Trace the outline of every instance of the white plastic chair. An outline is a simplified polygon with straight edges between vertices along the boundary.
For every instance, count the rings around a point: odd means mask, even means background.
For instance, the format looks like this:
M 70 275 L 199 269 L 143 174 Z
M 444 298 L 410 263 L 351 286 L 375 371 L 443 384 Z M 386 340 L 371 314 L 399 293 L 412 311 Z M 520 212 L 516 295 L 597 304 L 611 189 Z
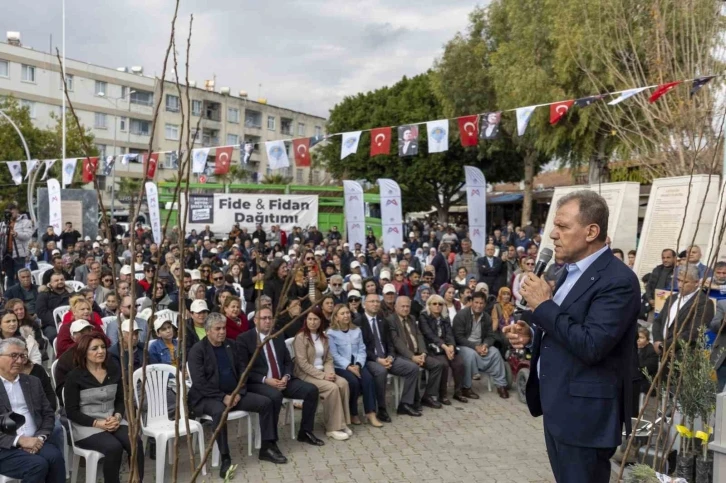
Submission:
M 69 455 L 68 453 L 69 449 L 66 435 L 66 431 L 64 427 L 63 436 L 63 442 L 64 446 L 62 449 L 63 454 L 66 465 L 66 479 L 68 479 L 70 475 Z M 55 360 L 51 365 L 50 371 L 50 375 L 52 383 L 53 389 L 57 388 L 55 370 L 59 360 Z M 54 339 L 54 343 L 58 340 Z M 0 483 L 2 483 L 2 479 L 0 479 Z
M 64 306 L 60 306 L 53 310 L 53 315 L 56 327 L 56 329 L 60 329 L 59 328 L 65 315 L 71 310 L 69 304 Z
M 225 266 L 229 265 L 229 263 L 227 259 L 221 259 L 223 266 Z
M 65 281 L 66 287 L 70 287 L 74 292 L 77 292 L 84 288 L 85 288 L 85 286 L 82 282 L 73 280 Z
M 42 280 L 44 273 L 53 268 L 52 266 L 48 265 L 33 271 L 31 271 L 31 276 L 34 283 L 39 286 L 42 285 Z
M 104 456 L 102 453 L 96 451 L 84 449 L 75 446 L 73 431 L 71 425 L 70 434 L 71 444 L 73 452 L 73 463 L 71 473 L 71 483 L 77 483 L 78 473 L 81 458 L 86 458 L 86 469 L 85 482 L 95 482 L 97 477 L 98 464 Z M 62 394 L 64 401 L 65 399 L 63 389 Z
M 145 278 L 145 274 L 143 273 L 136 273 L 134 276 L 135 280 L 139 281 L 144 279 Z
M 164 309 L 159 311 L 155 313 L 156 321 L 167 321 L 171 322 L 174 327 L 178 327 L 177 325 L 178 313 L 168 309 Z
M 48 267 L 52 268 L 52 264 L 49 263 L 44 261 L 37 261 L 37 264 L 39 269 L 43 268 Z
M 149 298 L 144 296 L 145 297 L 140 297 L 136 299 L 136 305 L 137 313 L 141 311 L 141 309 L 144 305 L 148 303 L 150 304 L 150 300 Z
M 143 444 L 149 436 L 155 438 L 157 444 L 156 461 L 156 482 L 164 482 L 164 475 L 168 443 L 175 438 L 175 422 L 168 418 L 167 401 L 167 387 L 169 383 L 169 379 L 174 377 L 176 373 L 176 368 L 166 364 L 151 364 L 146 367 L 146 394 L 147 408 L 146 419 L 142 418 Z M 204 435 L 202 425 L 198 421 L 190 420 L 189 427 L 193 438 L 197 437 L 200 455 L 204 455 Z M 143 378 L 143 368 L 138 368 L 133 375 L 133 383 L 136 405 L 140 406 L 139 395 L 139 386 Z M 186 396 L 186 384 L 178 384 L 176 389 L 181 391 L 181 402 Z M 179 436 L 186 435 L 186 425 L 179 424 Z M 184 417 L 184 407 L 181 403 L 179 408 L 180 422 Z M 206 464 L 202 469 L 202 474 L 206 476 Z
M 110 323 L 117 320 L 117 316 L 108 316 L 102 318 L 102 329 L 104 333 L 106 333 L 106 329 L 109 323 Z

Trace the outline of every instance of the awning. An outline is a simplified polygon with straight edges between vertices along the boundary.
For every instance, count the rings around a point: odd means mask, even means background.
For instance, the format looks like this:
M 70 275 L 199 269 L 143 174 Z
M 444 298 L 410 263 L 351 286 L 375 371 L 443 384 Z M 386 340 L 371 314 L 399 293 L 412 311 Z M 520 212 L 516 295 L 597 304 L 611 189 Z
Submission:
M 487 204 L 500 204 L 513 203 L 520 202 L 523 198 L 523 194 L 519 193 L 503 193 L 505 194 L 491 195 L 487 195 Z

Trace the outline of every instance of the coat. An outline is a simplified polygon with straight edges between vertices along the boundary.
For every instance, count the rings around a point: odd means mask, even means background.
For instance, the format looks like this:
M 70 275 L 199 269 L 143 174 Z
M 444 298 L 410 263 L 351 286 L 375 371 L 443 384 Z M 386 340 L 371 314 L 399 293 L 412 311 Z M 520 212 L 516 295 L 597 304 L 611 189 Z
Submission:
M 320 338 L 324 348 L 322 357 L 324 370 L 317 369 L 314 365 L 316 353 L 315 344 L 303 333 L 298 333 L 294 339 L 293 346 L 295 355 L 294 362 L 294 375 L 299 378 L 306 376 L 321 380 L 324 379 L 325 374 L 334 374 L 334 361 L 330 349 L 328 338 Z
M 367 357 L 366 350 L 366 346 L 363 340 L 363 334 L 362 330 L 352 324 L 347 333 L 340 330 L 330 329 L 327 333 L 330 352 L 333 358 L 335 368 L 340 369 L 346 369 L 352 363 L 361 366 L 365 365 Z
M 255 329 L 251 329 L 237 337 L 235 343 L 241 367 L 246 368 L 257 346 L 259 340 L 259 332 Z M 294 375 L 294 368 L 291 356 L 288 351 L 284 341 L 280 338 L 275 338 L 268 342 L 273 348 L 278 362 L 280 377 L 288 376 L 291 377 Z M 255 360 L 248 374 L 248 381 L 251 383 L 262 383 L 267 376 L 269 367 L 265 355 L 261 353 Z
M 192 384 L 188 394 L 188 402 L 193 411 L 198 414 L 204 413 L 199 404 L 204 399 L 211 399 L 222 401 L 226 395 L 220 388 L 218 365 L 213 347 L 206 338 L 193 346 L 188 355 L 188 366 Z M 244 367 L 235 355 L 234 341 L 227 339 L 223 343 L 235 374 L 235 379 L 239 378 Z M 241 397 L 246 394 L 246 388 L 244 385 L 239 393 Z
M 426 352 L 426 344 L 414 317 L 409 314 L 403 321 L 399 315 L 394 313 L 388 319 L 392 339 L 396 354 L 408 360 L 415 356 Z M 412 343 L 411 336 L 416 340 L 416 346 Z M 404 324 L 408 325 L 408 330 Z
M 441 318 L 441 336 L 438 335 L 439 323 L 432 315 L 422 311 L 419 318 L 419 328 L 423 336 L 429 354 L 434 355 L 441 353 L 441 346 L 445 344 L 455 346 L 456 343 L 452 325 L 446 316 Z
M 552 299 L 542 303 L 531 313 L 531 321 L 534 328 L 530 374 L 526 388 L 526 400 L 532 416 L 544 415 L 544 427 L 556 441 L 569 445 L 593 448 L 615 448 L 621 444 L 623 423 L 628 434 L 631 429 L 633 383 L 632 378 L 636 355 L 637 318 L 640 307 L 640 286 L 637 277 L 629 267 L 617 260 L 610 250 L 604 250 L 581 275 L 559 306 Z M 565 281 L 561 276 L 557 286 Z
M 367 316 L 364 312 L 356 319 L 355 324 L 360 327 L 363 334 L 363 339 L 366 349 L 367 361 L 377 361 L 375 339 Z M 394 356 L 395 350 L 391 336 L 389 322 L 379 313 L 376 318 L 382 346 L 387 356 Z
M 47 398 L 39 379 L 35 377 L 21 373 L 19 374 L 20 384 L 29 413 L 32 415 L 36 428 L 36 432 L 34 436 L 44 436 L 49 437 L 53 430 L 55 423 L 55 416 L 54 411 Z M 0 414 L 11 412 L 12 408 L 4 384 L 0 384 Z M 0 449 L 11 449 L 16 436 L 0 432 Z
M 56 324 L 53 315 L 53 311 L 60 306 L 69 305 L 70 292 L 65 291 L 60 294 L 52 291 L 40 292 L 36 301 L 36 307 L 37 315 L 41 320 L 43 328 L 48 327 L 55 327 Z
M 711 352 L 711 361 L 716 369 L 720 368 L 726 359 L 726 326 L 722 329 L 721 327 L 726 316 L 726 299 L 717 300 L 716 309 L 716 313 L 709 323 L 709 329 L 716 334 L 719 334 L 714 343 Z
M 466 308 L 459 311 L 454 318 L 453 324 L 453 330 L 455 341 L 457 346 L 461 346 L 468 347 L 475 350 L 477 345 L 485 344 L 489 347 L 493 346 L 495 342 L 492 326 L 491 318 L 485 311 L 482 315 L 481 320 L 481 342 L 478 344 L 468 340 L 472 330 L 473 322 L 473 313 L 471 308 Z
M 670 346 L 677 331 L 681 331 L 679 339 L 686 343 L 696 344 L 699 328 L 709 323 L 714 317 L 714 306 L 707 294 L 699 290 L 688 302 L 681 304 L 676 317 L 676 321 L 669 325 L 665 339 L 664 338 L 664 325 L 667 321 L 672 304 L 678 303 L 677 298 L 678 294 L 673 294 L 669 296 L 660 312 L 653 322 L 652 331 L 654 342 L 663 342 L 664 347 Z M 691 309 L 694 304 L 697 306 L 692 313 Z
M 507 271 L 501 259 L 497 257 L 493 257 L 493 265 L 490 265 L 488 258 L 484 256 L 478 259 L 477 263 L 479 274 L 479 282 L 485 282 L 489 288 L 491 294 L 496 294 L 501 286 L 504 278 L 503 274 Z

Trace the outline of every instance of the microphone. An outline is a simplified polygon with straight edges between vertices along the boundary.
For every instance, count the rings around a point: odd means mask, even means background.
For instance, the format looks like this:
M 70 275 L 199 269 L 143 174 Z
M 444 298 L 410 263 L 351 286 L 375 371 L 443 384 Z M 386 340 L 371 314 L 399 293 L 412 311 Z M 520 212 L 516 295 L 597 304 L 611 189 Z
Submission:
M 537 261 L 533 271 L 536 277 L 541 277 L 553 256 L 553 251 L 549 248 L 543 248 L 540 252 L 538 261 Z M 526 300 L 522 300 L 521 302 L 517 304 L 517 307 L 523 310 L 525 309 L 527 305 Z

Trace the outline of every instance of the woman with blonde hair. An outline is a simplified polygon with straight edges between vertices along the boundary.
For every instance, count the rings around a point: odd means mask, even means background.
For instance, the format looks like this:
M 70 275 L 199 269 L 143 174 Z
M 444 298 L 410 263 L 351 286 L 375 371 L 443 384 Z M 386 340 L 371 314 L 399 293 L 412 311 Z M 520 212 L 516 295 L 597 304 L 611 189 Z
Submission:
M 104 333 L 104 327 L 99 315 L 93 312 L 91 303 L 81 294 L 74 294 L 70 299 L 70 311 L 66 314 L 58 331 L 58 335 L 56 341 L 56 357 L 58 358 L 75 343 L 71 335 L 70 327 L 73 322 L 79 320 L 86 320 L 93 326 L 93 330 Z M 111 342 L 103 335 L 109 346 Z
M 514 323 L 514 314 L 516 307 L 512 301 L 512 291 L 507 287 L 501 287 L 498 293 L 497 301 L 493 308 L 491 313 L 492 323 L 492 329 L 496 332 L 501 332 L 504 327 L 513 323 Z
M 320 307 L 315 307 L 307 314 L 301 330 L 295 337 L 293 343 L 295 356 L 294 361 L 294 372 L 295 376 L 318 387 L 323 407 L 324 421 L 327 436 L 338 441 L 347 440 L 354 433 L 347 427 L 351 422 L 349 407 L 350 392 L 348 383 L 345 378 L 336 375 L 332 356 L 330 351 L 328 338 L 322 328 L 324 315 Z

